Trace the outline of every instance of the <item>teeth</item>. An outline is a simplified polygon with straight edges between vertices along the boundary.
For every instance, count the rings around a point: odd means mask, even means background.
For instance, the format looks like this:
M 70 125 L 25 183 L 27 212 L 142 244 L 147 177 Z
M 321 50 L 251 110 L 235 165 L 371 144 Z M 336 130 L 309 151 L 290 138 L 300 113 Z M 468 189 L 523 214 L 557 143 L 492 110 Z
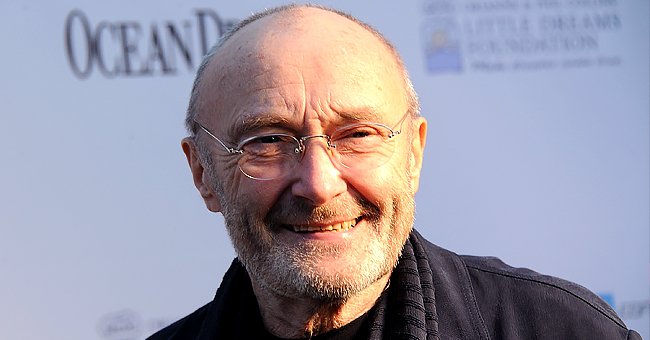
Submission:
M 353 227 L 357 225 L 358 220 L 352 220 L 350 221 L 346 221 L 339 223 L 331 225 L 323 226 L 296 225 L 292 225 L 294 232 L 309 232 L 330 231 L 339 232 L 346 231 Z

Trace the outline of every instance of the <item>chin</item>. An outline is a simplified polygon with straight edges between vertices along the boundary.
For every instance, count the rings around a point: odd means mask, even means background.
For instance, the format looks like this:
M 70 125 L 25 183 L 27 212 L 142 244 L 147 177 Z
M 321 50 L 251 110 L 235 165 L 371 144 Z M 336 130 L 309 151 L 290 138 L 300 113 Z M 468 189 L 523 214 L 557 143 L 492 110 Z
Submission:
M 385 275 L 393 268 L 399 255 L 392 251 L 387 252 L 378 239 L 360 249 L 356 247 L 342 253 L 324 251 L 322 248 L 316 253 L 308 251 L 302 247 L 276 249 L 267 254 L 264 258 L 259 258 L 248 261 L 247 268 L 252 275 L 265 286 L 280 295 L 290 297 L 301 298 L 308 297 L 313 299 L 329 301 L 344 300 L 355 294 L 359 293 Z

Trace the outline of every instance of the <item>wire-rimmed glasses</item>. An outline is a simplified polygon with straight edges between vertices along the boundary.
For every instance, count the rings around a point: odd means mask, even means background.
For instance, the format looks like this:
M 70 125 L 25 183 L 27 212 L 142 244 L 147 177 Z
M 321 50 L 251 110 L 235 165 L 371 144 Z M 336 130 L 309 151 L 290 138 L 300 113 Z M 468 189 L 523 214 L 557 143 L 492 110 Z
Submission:
M 332 160 L 345 168 L 360 171 L 374 169 L 386 163 L 391 157 L 395 149 L 395 137 L 401 133 L 403 122 L 408 115 L 408 111 L 392 128 L 380 123 L 364 122 L 351 124 L 338 128 L 329 135 L 313 135 L 298 137 L 282 133 L 276 133 L 264 134 L 247 138 L 238 143 L 236 147 L 229 147 L 199 122 L 195 120 L 199 127 L 222 146 L 231 155 L 239 156 L 238 164 L 240 171 L 249 178 L 260 180 L 270 180 L 282 177 L 290 173 L 301 160 L 306 148 L 306 142 L 311 139 L 324 138 Z

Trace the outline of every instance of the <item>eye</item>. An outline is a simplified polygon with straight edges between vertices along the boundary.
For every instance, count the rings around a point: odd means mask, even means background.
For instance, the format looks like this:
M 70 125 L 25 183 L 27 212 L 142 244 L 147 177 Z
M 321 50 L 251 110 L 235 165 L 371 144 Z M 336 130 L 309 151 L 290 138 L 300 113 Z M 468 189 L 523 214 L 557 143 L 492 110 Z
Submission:
M 378 125 L 364 124 L 360 124 L 341 128 L 334 133 L 332 137 L 332 141 L 338 152 L 342 153 L 351 152 L 369 152 L 381 146 L 388 138 L 389 130 Z
M 373 134 L 372 133 L 372 132 L 364 130 L 358 129 L 359 130 L 354 130 L 349 134 L 349 138 L 360 138 L 367 137 Z
M 252 141 L 254 142 L 266 144 L 271 143 L 277 143 L 282 141 L 282 138 L 276 135 L 271 135 L 267 136 L 262 136 Z
M 338 140 L 353 139 L 364 139 L 377 137 L 381 138 L 384 134 L 379 126 L 367 125 L 352 125 L 354 126 L 344 127 L 338 130 L 333 134 L 333 138 Z
M 272 134 L 268 135 L 264 135 L 250 138 L 244 142 L 241 148 L 244 152 L 250 156 L 259 157 L 276 157 L 284 155 L 291 154 L 296 147 L 297 143 L 294 138 L 288 135 L 278 134 Z

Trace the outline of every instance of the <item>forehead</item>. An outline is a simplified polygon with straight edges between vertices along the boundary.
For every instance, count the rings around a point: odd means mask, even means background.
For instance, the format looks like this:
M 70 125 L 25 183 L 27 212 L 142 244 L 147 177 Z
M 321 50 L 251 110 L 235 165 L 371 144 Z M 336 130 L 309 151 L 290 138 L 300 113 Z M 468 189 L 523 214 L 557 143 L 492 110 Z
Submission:
M 301 9 L 286 13 L 276 14 L 257 20 L 242 29 L 223 45 L 206 70 L 200 87 L 199 112 L 201 119 L 214 121 L 213 126 L 229 127 L 245 118 L 250 120 L 257 116 L 281 116 L 285 121 L 298 123 L 314 117 L 324 120 L 357 115 L 364 118 L 375 116 L 379 120 L 390 122 L 392 113 L 398 118 L 406 111 L 406 98 L 403 78 L 397 62 L 391 52 L 373 33 L 344 17 L 318 9 Z

